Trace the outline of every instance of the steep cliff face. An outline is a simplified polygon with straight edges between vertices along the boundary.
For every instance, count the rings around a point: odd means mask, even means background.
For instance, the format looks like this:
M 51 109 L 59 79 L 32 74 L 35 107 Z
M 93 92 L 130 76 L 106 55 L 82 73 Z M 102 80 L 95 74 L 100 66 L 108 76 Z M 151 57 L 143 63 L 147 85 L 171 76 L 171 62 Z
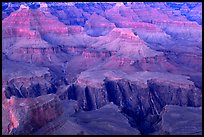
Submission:
M 79 107 L 85 110 L 94 110 L 99 108 L 103 106 L 108 103 L 107 93 L 106 93 L 105 89 L 95 88 L 86 86 L 82 86 L 75 84 L 71 86 L 70 86 L 68 90 L 67 89 L 68 95 L 68 99 L 70 99 L 77 100 Z
M 201 90 L 200 90 L 193 85 L 183 84 L 174 83 L 174 82 L 169 85 L 168 85 L 165 83 L 162 84 L 162 81 L 158 81 L 154 82 L 152 81 L 148 81 L 149 88 L 156 100 L 161 103 L 159 103 L 162 107 L 168 104 L 183 106 L 187 106 L 200 107 L 202 104 L 202 95 Z M 170 92 L 164 92 L 166 91 L 172 91 Z
M 34 99 L 29 98 L 25 99 L 19 99 L 15 97 L 13 97 L 7 101 L 7 103 L 2 107 L 8 111 L 9 119 L 8 125 L 7 128 L 8 128 L 4 134 L 12 134 L 16 135 L 23 134 L 30 134 L 62 114 L 63 111 L 61 106 L 59 104 L 59 98 L 55 95 L 51 94 L 53 95 L 47 95 L 38 97 Z
M 156 112 L 160 112 L 162 107 L 166 105 L 166 104 L 170 104 L 184 106 L 192 106 L 197 107 L 201 106 L 201 92 L 199 89 L 192 85 L 184 85 L 184 87 L 180 87 L 183 85 L 176 85 L 172 82 L 173 83 L 165 83 L 163 86 L 161 82 L 149 81 L 147 87 L 141 87 L 138 82 L 138 84 L 134 82 L 121 80 L 119 81 L 106 81 L 105 84 L 106 91 L 108 96 L 103 96 L 106 98 L 108 97 L 109 102 L 113 102 L 118 105 L 123 107 L 124 104 L 132 104 L 132 106 L 136 106 L 134 101 L 138 100 L 137 96 L 143 96 L 138 99 L 143 98 L 143 99 L 147 98 L 147 100 L 143 100 L 142 103 L 145 107 L 145 105 L 151 97 L 154 101 L 156 101 L 158 106 L 153 106 L 156 107 L 154 111 L 152 111 L 152 113 Z M 88 90 L 87 86 L 84 92 Z M 146 112 L 148 111 L 144 111 L 144 113 Z M 146 97 L 145 96 L 148 96 L 148 98 Z M 147 106 L 150 107 L 150 105 Z
M 44 95 L 50 93 L 55 93 L 56 90 L 54 85 L 52 85 L 52 82 L 53 76 L 50 72 L 50 70 L 46 67 L 37 66 L 37 65 L 20 62 L 18 62 L 10 60 L 5 56 L 3 59 L 3 64 L 2 62 L 3 71 L 2 69 L 3 75 L 2 74 L 3 79 L 2 84 L 3 89 L 3 93 L 1 94 L 4 94 L 6 98 L 10 98 L 11 96 L 15 96 L 21 98 L 36 97 L 42 95 Z
M 35 132 L 34 135 L 86 135 L 117 135 L 121 134 L 126 135 L 137 135 L 141 133 L 136 129 L 131 127 L 128 123 L 128 119 L 122 114 L 121 113 L 119 108 L 115 105 L 111 103 L 104 106 L 97 110 L 93 111 L 83 111 L 75 113 L 72 115 L 62 115 L 57 119 L 49 123 L 44 127 Z M 71 104 L 75 103 L 70 101 L 69 101 L 69 105 L 67 104 L 68 108 L 65 109 L 72 109 L 73 106 Z
M 15 96 L 21 98 L 35 97 L 48 94 L 51 93 L 55 93 L 56 91 L 55 86 L 51 84 L 48 80 L 46 82 L 45 78 L 46 79 L 44 75 L 43 77 L 39 77 L 23 78 L 14 79 L 10 81 L 8 81 L 6 86 L 5 93 L 6 97 L 9 98 L 12 96 Z
M 117 105 L 122 109 L 124 113 L 133 118 L 136 123 L 136 127 L 139 128 L 142 133 L 146 133 L 151 132 L 155 130 L 152 125 L 159 120 L 160 113 L 165 105 L 176 105 L 183 106 L 200 107 L 202 104 L 202 94 L 200 89 L 196 88 L 192 82 L 186 81 L 184 77 L 175 75 L 170 75 L 167 77 L 160 73 L 145 73 L 138 73 L 136 78 L 136 74 L 131 77 L 122 78 L 120 77 L 117 78 L 117 72 L 115 76 L 106 73 L 104 73 L 104 78 L 107 77 L 105 81 L 99 76 L 96 80 L 96 77 L 91 79 L 86 76 L 91 76 L 91 74 L 88 75 L 84 74 L 80 77 L 75 84 L 69 87 L 68 91 L 68 98 L 72 99 L 77 100 L 80 107 L 85 110 L 91 110 L 99 108 L 104 105 L 108 102 L 112 102 Z M 176 77 L 177 81 L 173 81 L 170 79 L 175 79 Z M 152 75 L 152 81 L 151 79 L 148 75 Z M 97 73 L 99 74 L 103 72 Z

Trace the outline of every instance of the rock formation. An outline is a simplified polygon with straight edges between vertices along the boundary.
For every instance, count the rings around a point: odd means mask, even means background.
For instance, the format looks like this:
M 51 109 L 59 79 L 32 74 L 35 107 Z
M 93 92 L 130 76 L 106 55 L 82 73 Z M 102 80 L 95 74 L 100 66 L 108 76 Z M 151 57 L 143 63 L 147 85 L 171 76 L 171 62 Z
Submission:
M 98 15 L 95 13 L 93 13 L 86 22 L 85 27 L 87 34 L 91 35 L 92 36 L 96 36 L 105 35 L 111 31 L 115 26 L 115 25 L 103 17 Z
M 161 113 L 162 119 L 162 120 L 160 123 L 160 128 L 159 132 L 162 134 L 173 135 L 200 135 L 202 134 L 202 130 L 201 127 L 202 123 L 201 108 L 185 107 L 180 107 L 175 105 L 168 105 L 170 106 L 165 106 Z M 174 122 L 175 121 L 177 122 Z
M 198 2 L 193 3 L 187 2 L 94 2 L 14 2 L 2 2 L 2 9 L 2 114 L 2 134 L 16 135 L 27 134 L 32 135 L 73 134 L 97 134 L 103 135 L 112 134 L 179 134 L 201 134 L 202 84 L 202 4 Z M 178 120 L 177 124 L 171 123 Z
M 3 107 L 7 112 L 7 114 L 9 117 L 8 121 L 5 121 L 6 125 L 4 130 L 4 134 L 11 134 L 15 135 L 22 134 L 31 134 L 38 129 L 62 114 L 63 110 L 60 106 L 59 98 L 55 95 L 44 95 L 46 96 L 41 96 L 33 99 L 29 98 L 25 99 L 19 99 L 15 97 L 13 97 L 7 101 Z
M 137 135 L 141 133 L 137 130 L 131 127 L 128 123 L 128 119 L 122 114 L 120 112 L 116 105 L 112 104 L 108 104 L 103 107 L 99 109 L 94 111 L 84 112 L 79 112 L 70 116 L 66 117 L 66 121 L 62 122 L 63 121 L 59 119 L 64 119 L 61 117 L 55 120 L 50 123 L 45 127 L 44 127 L 35 133 L 37 135 L 45 135 L 43 134 L 50 135 L 68 135 L 66 134 L 73 135 L 75 134 L 80 135 L 113 135 L 120 134 Z M 57 129 L 56 126 L 60 126 Z M 71 104 L 71 102 L 68 103 Z M 68 106 L 71 107 L 71 105 Z

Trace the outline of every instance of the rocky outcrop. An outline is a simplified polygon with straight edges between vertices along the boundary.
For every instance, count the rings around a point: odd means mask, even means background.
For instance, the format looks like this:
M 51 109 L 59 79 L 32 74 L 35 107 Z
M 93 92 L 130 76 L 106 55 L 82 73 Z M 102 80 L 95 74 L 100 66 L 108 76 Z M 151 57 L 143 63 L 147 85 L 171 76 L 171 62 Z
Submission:
M 5 94 L 7 98 L 11 98 L 9 97 L 14 96 L 21 98 L 36 97 L 43 95 L 45 95 L 51 93 L 55 93 L 56 91 L 56 87 L 50 83 L 51 82 L 45 80 L 44 77 L 34 77 L 30 78 L 22 78 L 14 79 L 8 82 L 6 86 Z
M 77 124 L 77 122 L 73 122 L 70 117 L 74 114 L 79 111 L 79 109 L 76 101 L 72 100 L 61 100 L 60 103 L 63 109 L 63 113 L 58 117 L 54 120 L 48 123 L 44 126 L 32 134 L 35 135 L 75 135 L 82 134 L 82 130 L 84 135 L 86 132 L 84 128 Z
M 111 103 L 110 103 L 99 109 L 94 111 L 84 111 L 76 113 L 70 116 L 66 116 L 66 118 L 62 117 L 64 115 L 62 115 L 57 119 L 51 122 L 47 125 L 36 132 L 35 135 L 87 135 L 117 135 L 121 134 L 136 135 L 140 134 L 140 133 L 137 129 L 133 128 L 129 125 L 128 120 L 120 111 L 117 106 Z M 69 109 L 73 105 L 69 105 Z
M 147 46 L 145 42 L 133 33 L 131 29 L 125 28 L 114 28 L 108 35 L 99 37 L 97 42 L 91 45 L 91 47 L 95 48 L 100 50 L 105 49 L 109 51 L 116 52 L 116 58 L 129 58 L 132 60 L 139 60 L 144 57 L 150 57 L 158 55 L 162 55 L 162 53 L 151 49 Z M 127 46 L 124 46 L 125 45 Z
M 31 134 L 35 131 L 62 114 L 63 110 L 59 103 L 59 98 L 55 95 L 51 94 L 53 95 L 47 95 L 38 97 L 34 99 L 29 98 L 23 99 L 19 99 L 15 97 L 10 98 L 6 104 L 4 104 L 4 109 L 8 110 L 9 120 L 9 125 L 7 125 L 8 129 L 7 130 L 4 134 L 10 134 L 19 135 Z
M 156 80 L 148 80 L 146 84 L 138 81 L 131 81 L 122 79 L 120 80 L 116 80 L 106 79 L 104 83 L 99 81 L 98 86 L 97 83 L 90 82 L 90 84 L 85 81 L 80 80 L 79 79 L 77 83 L 67 87 L 66 89 L 62 89 L 63 93 L 64 94 L 60 94 L 61 99 L 72 99 L 77 100 L 78 107 L 82 109 L 87 110 L 93 110 L 98 109 L 102 107 L 109 102 L 112 102 L 117 105 L 122 109 L 122 112 L 131 117 L 136 121 L 136 125 L 142 133 L 142 134 L 154 131 L 153 125 L 158 122 L 158 120 L 160 113 L 164 107 L 166 105 L 170 104 L 182 106 L 201 106 L 201 91 L 196 88 L 191 84 L 184 84 L 175 82 L 171 82 L 171 80 L 166 81 Z M 55 128 L 54 132 L 51 133 L 58 133 L 62 134 L 65 133 L 61 131 L 61 128 Z M 85 134 L 90 134 L 90 132 L 84 131 L 84 126 L 81 130 L 76 124 L 75 127 L 78 127 L 80 131 L 76 131 L 77 133 L 81 131 Z M 70 121 L 63 123 L 59 122 L 63 125 L 67 125 L 71 124 Z M 36 132 L 39 134 L 44 134 L 43 127 L 40 131 L 42 132 Z M 51 130 L 46 129 L 47 134 L 49 135 Z M 91 134 L 95 134 L 93 130 L 92 129 Z M 78 115 L 74 118 L 78 120 Z M 107 134 L 104 132 L 100 134 Z M 59 95 L 59 90 L 57 93 Z M 88 111 L 83 116 L 87 113 L 88 116 Z M 179 76 L 177 79 L 179 80 Z M 75 108 L 75 110 L 79 108 Z M 56 126 L 59 124 L 55 124 Z
M 103 17 L 95 13 L 93 14 L 92 14 L 88 20 L 87 20 L 85 25 L 84 27 L 86 31 L 86 33 L 92 36 L 98 37 L 97 36 L 105 35 L 111 31 L 115 26 L 115 25 Z
M 13 31 L 15 28 L 20 33 L 15 33 L 18 34 L 19 34 L 25 32 L 24 30 L 26 30 L 32 32 L 33 30 L 37 30 L 40 32 L 47 33 L 45 32 L 60 33 L 67 33 L 67 27 L 61 23 L 57 21 L 55 17 L 50 15 L 44 15 L 43 12 L 39 11 L 38 10 L 34 12 L 34 11 L 27 9 L 21 9 L 17 11 L 16 12 L 11 14 L 11 16 L 10 16 L 4 20 L 3 21 L 4 30 L 9 29 L 8 25 L 6 27 L 6 23 L 7 25 L 8 23 L 10 27 L 14 25 L 14 23 L 15 23 L 15 27 L 12 27 Z M 58 29 L 56 29 L 56 27 L 45 25 L 48 24 L 53 24 L 58 25 Z M 14 22 L 20 17 L 23 18 L 23 17 L 27 20 L 18 20 L 16 23 Z M 31 30 L 27 29 L 30 28 L 31 28 Z M 28 35 L 23 35 L 26 36 Z M 49 14 L 48 12 L 47 14 Z M 13 17 L 13 21 L 12 19 Z M 39 18 L 36 18 L 37 17 Z
M 21 61 L 29 63 L 43 64 L 47 64 L 47 65 L 52 63 L 53 62 L 57 62 L 58 60 L 58 64 L 63 64 L 64 61 L 68 60 L 69 56 L 65 57 L 64 59 L 59 57 L 60 56 L 65 56 L 67 55 L 63 52 L 62 52 L 60 47 L 41 47 L 37 48 L 33 47 L 22 47 L 14 50 L 10 50 L 8 54 L 9 55 L 9 59 L 19 61 Z
M 123 27 L 123 23 L 127 22 L 140 21 L 138 18 L 137 14 L 136 16 L 133 10 L 125 6 L 122 2 L 119 2 L 115 4 L 112 8 L 105 11 L 105 13 L 104 13 L 106 18 L 112 22 L 114 22 L 117 28 L 118 27 Z M 127 14 L 128 13 L 130 14 Z
M 57 18 L 53 16 L 48 12 L 44 13 L 44 12 L 37 9 L 38 10 L 30 10 L 27 8 L 22 8 L 12 13 L 8 18 L 4 19 L 2 23 L 3 25 L 2 35 L 4 39 L 8 38 L 9 39 L 13 37 L 16 38 L 16 40 L 17 41 L 12 42 L 11 45 L 12 46 L 18 43 L 21 47 L 25 44 L 28 48 L 31 44 L 32 46 L 31 41 L 34 41 L 35 47 L 37 45 L 41 47 L 46 45 L 47 47 L 48 43 L 42 40 L 46 39 L 49 35 L 50 38 L 50 34 L 53 35 L 64 35 L 68 34 L 68 29 L 63 23 L 59 22 Z M 18 18 L 25 18 L 25 20 L 22 20 Z M 31 42 L 31 43 L 27 43 L 27 41 Z M 17 39 L 19 37 L 21 39 Z M 51 25 L 46 25 L 49 24 Z
M 87 75 L 84 73 L 77 81 L 73 86 L 68 89 L 68 98 L 72 99 L 77 100 L 79 105 L 82 109 L 86 110 L 90 110 L 99 108 L 108 102 L 112 102 L 122 108 L 124 113 L 131 117 L 136 121 L 137 125 L 143 133 L 152 132 L 151 125 L 159 118 L 155 118 L 155 121 L 148 117 L 158 117 L 160 113 L 165 105 L 173 105 L 186 106 L 197 107 L 201 106 L 202 95 L 200 90 L 194 86 L 193 82 L 188 82 L 178 75 L 171 75 L 167 76 L 160 73 L 137 73 L 132 77 L 126 77 L 124 73 L 121 79 L 120 72 L 113 74 L 106 72 L 99 72 L 96 74 L 104 73 L 104 78 L 107 77 L 106 81 L 102 76 L 89 78 L 92 74 Z M 174 82 L 175 79 L 179 80 Z M 143 79 L 146 77 L 148 79 Z M 140 81 L 135 80 L 137 79 L 140 80 Z M 141 80 L 145 80 L 142 82 Z
M 88 110 L 94 110 L 99 108 L 103 106 L 108 103 L 108 100 L 107 93 L 104 88 L 100 89 L 101 88 L 88 87 L 88 86 L 86 87 L 74 84 L 75 85 L 70 86 L 68 90 L 67 89 L 68 95 L 68 99 L 70 99 L 77 100 L 78 104 L 81 109 Z
M 202 94 L 200 90 L 193 85 L 184 84 L 173 82 L 169 83 L 168 87 L 163 81 L 157 81 L 159 80 L 154 81 L 154 80 L 152 81 L 148 81 L 149 89 L 153 96 L 158 102 L 161 107 L 159 110 L 161 111 L 161 108 L 168 104 L 183 106 L 201 107 Z M 170 92 L 165 92 L 165 91 L 169 91 Z
M 3 93 L 1 94 L 4 94 L 6 98 L 10 98 L 11 96 L 15 96 L 21 98 L 36 97 L 41 95 L 45 95 L 51 93 L 55 93 L 56 91 L 55 87 L 56 88 L 53 84 L 52 86 L 52 81 L 53 77 L 49 71 L 49 69 L 45 67 L 41 67 L 31 64 L 24 63 L 20 62 L 12 61 L 6 58 L 4 58 L 2 63 L 3 81 L 2 80 Z

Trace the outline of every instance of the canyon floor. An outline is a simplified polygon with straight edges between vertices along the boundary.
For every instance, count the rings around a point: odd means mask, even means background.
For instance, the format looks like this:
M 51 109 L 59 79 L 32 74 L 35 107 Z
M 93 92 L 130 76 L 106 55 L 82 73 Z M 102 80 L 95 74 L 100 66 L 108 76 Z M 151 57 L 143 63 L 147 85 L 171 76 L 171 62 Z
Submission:
M 196 2 L 2 2 L 2 135 L 9 135 L 122 135 L 202 135 L 202 3 Z

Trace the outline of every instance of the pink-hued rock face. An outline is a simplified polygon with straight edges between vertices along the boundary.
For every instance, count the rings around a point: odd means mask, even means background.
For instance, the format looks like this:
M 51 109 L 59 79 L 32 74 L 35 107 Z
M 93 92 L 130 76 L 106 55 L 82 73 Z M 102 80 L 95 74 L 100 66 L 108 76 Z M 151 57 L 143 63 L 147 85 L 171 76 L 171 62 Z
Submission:
M 7 101 L 6 105 L 3 107 L 4 111 L 8 111 L 6 115 L 10 118 L 7 118 L 7 121 L 3 124 L 8 123 L 8 129 L 4 129 L 4 134 L 10 134 L 14 128 L 17 130 L 17 133 L 14 132 L 14 134 L 29 134 L 35 130 L 43 126 L 50 121 L 62 114 L 62 109 L 60 106 L 59 100 L 57 96 L 55 95 L 47 95 L 39 97 L 38 97 L 34 99 L 29 98 L 25 99 L 18 99 L 14 97 L 8 100 Z
M 36 12 L 31 11 L 28 9 L 22 9 L 24 10 L 15 11 L 17 12 L 13 13 L 7 18 L 2 22 L 3 28 L 5 30 L 5 34 L 4 37 L 13 37 L 11 36 L 19 37 L 23 36 L 25 37 L 29 36 L 31 37 L 36 35 L 35 30 L 39 31 L 37 32 L 50 33 L 67 33 L 67 28 L 63 23 L 57 22 L 56 18 L 50 15 L 46 15 L 42 13 L 44 12 L 38 11 L 34 11 Z M 53 26 L 50 26 L 52 24 L 56 24 L 57 26 L 57 28 Z M 33 31 L 30 29 L 34 29 Z M 50 25 L 46 25 L 49 24 L 51 24 Z
M 198 114 L 199 118 L 201 112 L 196 110 L 202 108 L 202 6 L 200 2 L 191 3 L 185 2 L 71 2 L 2 2 L 2 9 L 2 122 L 2 134 L 16 135 L 27 134 L 138 134 L 185 134 L 202 133 L 194 129 L 189 133 L 185 127 L 182 131 L 178 131 L 184 122 L 190 124 L 189 120 Z M 183 120 L 179 121 L 177 126 L 167 119 L 178 120 L 180 109 L 187 113 Z M 200 125 L 193 124 L 188 127 L 200 129 Z M 193 108 L 191 113 L 189 106 Z

